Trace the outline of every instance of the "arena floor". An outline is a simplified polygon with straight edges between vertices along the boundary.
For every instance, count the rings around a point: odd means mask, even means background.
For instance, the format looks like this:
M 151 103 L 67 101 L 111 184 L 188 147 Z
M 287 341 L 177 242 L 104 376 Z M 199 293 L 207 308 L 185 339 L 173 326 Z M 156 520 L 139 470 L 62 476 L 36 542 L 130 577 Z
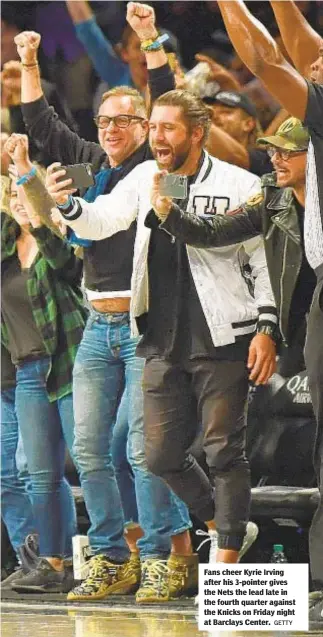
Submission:
M 38 600 L 33 596 L 25 597 L 19 601 L 15 599 L 7 599 L 2 601 L 1 633 L 3 637 L 244 637 L 284 637 L 285 635 L 303 637 L 310 635 L 323 635 L 322 631 L 304 633 L 280 632 L 220 632 L 216 631 L 208 632 L 198 632 L 194 606 L 191 600 L 184 600 L 178 603 L 173 602 L 162 606 L 153 605 L 142 608 L 135 604 L 133 598 L 118 598 L 93 605 L 66 604 L 59 596 L 47 595 Z

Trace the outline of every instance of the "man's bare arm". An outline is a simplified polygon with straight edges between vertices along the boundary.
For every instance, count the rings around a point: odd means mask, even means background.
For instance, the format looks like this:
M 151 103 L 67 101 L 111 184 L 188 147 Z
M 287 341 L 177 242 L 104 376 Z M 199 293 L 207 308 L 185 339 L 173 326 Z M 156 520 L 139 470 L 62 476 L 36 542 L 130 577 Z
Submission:
M 319 49 L 322 44 L 322 39 L 310 25 L 293 0 L 270 0 L 271 5 L 286 49 L 296 68 L 304 77 L 310 78 L 310 67 L 313 62 L 318 56 Z
M 38 50 L 41 38 L 41 37 L 38 33 L 30 31 L 26 31 L 17 35 L 14 39 L 22 64 L 21 81 L 21 103 L 27 103 L 35 101 L 44 95 L 41 84 L 40 71 L 38 64 Z
M 302 120 L 305 116 L 308 96 L 308 88 L 305 80 L 284 58 L 278 46 L 261 22 L 252 16 L 242 0 L 218 0 L 218 4 L 229 36 L 234 47 L 239 56 L 254 75 L 261 79 L 265 86 L 290 114 Z
M 127 21 L 138 36 L 141 42 L 151 39 L 153 40 L 158 37 L 158 32 L 156 26 L 156 19 L 154 9 L 148 5 L 136 2 L 129 2 L 127 6 Z M 148 70 L 158 68 L 168 63 L 168 60 L 165 52 L 163 48 L 145 52 Z
M 249 156 L 248 152 L 244 146 L 234 139 L 227 133 L 217 126 L 212 124 L 205 146 L 205 147 L 210 154 L 219 159 L 246 169 L 248 169 L 250 164 Z
M 275 135 L 278 129 L 283 122 L 290 117 L 290 113 L 284 109 L 280 109 L 273 119 L 272 120 L 264 132 L 262 136 L 264 137 L 268 136 Z

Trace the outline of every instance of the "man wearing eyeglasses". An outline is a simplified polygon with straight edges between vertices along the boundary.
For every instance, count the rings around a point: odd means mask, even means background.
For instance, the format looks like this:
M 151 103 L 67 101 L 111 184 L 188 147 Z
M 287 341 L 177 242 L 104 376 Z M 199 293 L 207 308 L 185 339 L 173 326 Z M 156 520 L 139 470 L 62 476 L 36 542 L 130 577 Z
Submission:
M 193 555 L 189 531 L 191 524 L 187 508 L 160 479 L 148 471 L 144 453 L 142 403 L 142 376 L 144 361 L 135 356 L 137 339 L 131 338 L 129 321 L 130 291 L 136 223 L 109 239 L 91 242 L 84 250 L 84 270 L 86 293 L 91 306 L 91 313 L 75 360 L 73 393 L 76 429 L 74 447 L 84 496 L 91 523 L 89 541 L 94 556 L 90 563 L 89 578 L 68 594 L 68 599 L 95 601 L 113 594 L 134 592 L 140 586 L 136 598 L 139 603 L 167 601 L 197 587 L 197 555 Z M 96 120 L 99 145 L 81 139 L 59 121 L 42 96 L 37 63 L 37 51 L 40 39 L 38 34 L 25 32 L 16 37 L 16 42 L 22 62 L 22 98 L 24 115 L 31 137 L 46 148 L 54 159 L 65 163 L 92 162 L 96 176 L 96 184 L 85 193 L 86 201 L 94 201 L 100 194 L 109 193 L 135 166 L 152 157 L 147 140 L 148 127 L 146 107 L 142 96 L 132 87 L 115 87 L 104 93 Z M 146 55 L 152 99 L 174 87 L 174 80 L 156 30 L 154 12 L 151 7 L 137 3 L 128 3 L 127 20 L 139 37 Z M 128 433 L 128 458 L 134 474 L 136 495 L 124 492 L 121 500 L 112 463 L 111 458 L 111 433 L 123 388 L 127 399 Z M 126 510 L 124 506 L 131 496 L 137 500 L 139 524 L 130 516 L 134 503 Z M 129 549 L 123 537 L 125 522 L 128 544 L 134 551 L 129 562 Z M 176 573 L 179 567 L 184 574 L 180 579 Z M 142 565 L 136 552 L 136 539 Z M 55 172 L 63 176 L 65 171 Z

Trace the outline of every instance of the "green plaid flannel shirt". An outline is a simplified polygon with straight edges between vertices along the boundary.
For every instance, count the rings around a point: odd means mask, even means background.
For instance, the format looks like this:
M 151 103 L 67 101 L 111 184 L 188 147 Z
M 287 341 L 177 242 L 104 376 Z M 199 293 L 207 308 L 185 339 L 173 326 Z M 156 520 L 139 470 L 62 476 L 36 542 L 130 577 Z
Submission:
M 84 305 L 80 285 L 82 273 L 82 261 L 75 257 L 73 249 L 68 243 L 56 236 L 45 225 L 38 228 L 31 228 L 31 232 L 37 241 L 39 251 L 29 271 L 27 287 L 35 322 L 42 337 L 45 349 L 51 360 L 51 365 L 47 380 L 47 389 L 50 402 L 54 401 L 72 392 L 72 369 L 79 344 L 81 340 L 87 315 L 87 311 Z M 2 226 L 2 262 L 14 255 L 16 251 L 16 240 L 19 235 L 20 229 L 18 224 L 5 214 Z M 2 342 L 7 346 L 8 342 L 5 324 L 2 319 Z

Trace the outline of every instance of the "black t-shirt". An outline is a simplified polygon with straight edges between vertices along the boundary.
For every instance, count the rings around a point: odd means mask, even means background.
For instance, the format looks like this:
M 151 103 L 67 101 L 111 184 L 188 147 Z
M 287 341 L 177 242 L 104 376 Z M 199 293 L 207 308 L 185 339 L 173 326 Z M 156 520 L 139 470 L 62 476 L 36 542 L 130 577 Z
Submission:
M 90 247 L 84 249 L 84 271 L 85 287 L 91 290 L 102 292 L 129 291 L 131 287 L 131 277 L 132 273 L 134 245 L 136 233 L 136 221 L 134 221 L 127 230 L 118 232 L 110 237 L 98 241 L 94 241 Z M 109 179 L 104 190 L 104 194 L 110 193 L 119 182 L 127 175 L 131 172 L 133 168 L 144 161 L 151 159 L 151 152 L 147 141 L 128 158 L 123 163 L 118 169 L 112 171 Z
M 311 141 L 308 152 L 308 165 L 306 185 L 306 208 L 305 231 L 305 246 L 307 258 L 311 266 L 315 269 L 323 265 L 323 85 L 319 85 L 308 81 L 308 101 L 304 124 L 309 128 Z
M 248 170 L 252 173 L 260 177 L 273 171 L 273 167 L 267 152 L 262 149 L 252 149 L 248 151 L 250 164 Z
M 2 306 L 1 310 L 4 322 L 8 332 L 9 344 L 8 348 L 11 354 L 12 362 L 16 364 L 30 358 L 35 358 L 46 356 L 46 352 L 42 338 L 38 330 L 34 319 L 27 288 L 28 273 L 27 269 L 21 269 L 19 261 L 15 254 L 13 257 L 8 260 L 2 274 Z
M 316 276 L 314 271 L 310 266 L 305 255 L 304 244 L 304 209 L 295 198 L 295 204 L 298 216 L 301 238 L 303 254 L 301 266 L 291 302 L 289 318 L 289 328 L 288 339 L 289 343 L 293 342 L 295 335 L 309 310 L 311 303 L 316 283 Z

